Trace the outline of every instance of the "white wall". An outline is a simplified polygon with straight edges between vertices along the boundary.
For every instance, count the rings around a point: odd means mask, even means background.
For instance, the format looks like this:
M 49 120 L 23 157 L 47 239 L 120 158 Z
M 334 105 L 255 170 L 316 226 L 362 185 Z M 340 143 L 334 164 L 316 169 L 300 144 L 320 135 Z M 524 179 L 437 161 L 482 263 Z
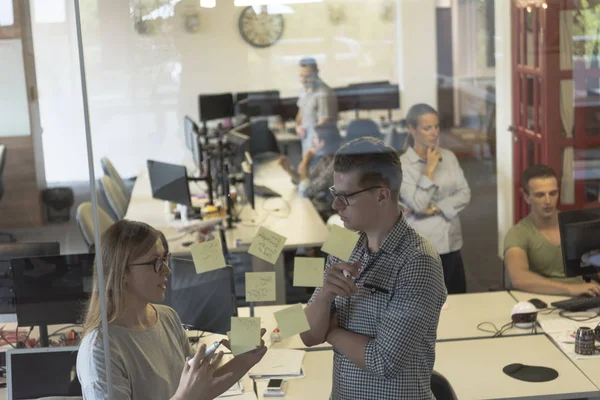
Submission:
M 496 0 L 495 5 L 496 39 L 496 101 L 497 105 L 496 112 L 496 126 L 497 148 L 496 153 L 498 225 L 499 236 L 498 253 L 503 259 L 503 249 L 504 237 L 509 228 L 513 225 L 514 211 L 513 197 L 514 193 L 513 178 L 513 147 L 512 134 L 508 131 L 508 127 L 513 124 L 512 107 L 512 58 L 510 2 Z
M 0 40 L 0 137 L 25 136 L 30 136 L 29 111 L 27 98 L 24 63 L 23 58 L 23 48 L 21 39 Z
M 358 2 L 353 0 L 339 1 L 335 4 L 345 4 L 346 22 L 336 27 L 329 20 L 327 3 L 294 5 L 295 14 L 285 16 L 285 32 L 281 41 L 269 49 L 254 49 L 244 42 L 238 32 L 237 21 L 241 8 L 233 7 L 233 1 L 219 1 L 215 9 L 199 9 L 201 30 L 195 34 L 184 33 L 182 15 L 186 6 L 197 6 L 198 0 L 184 0 L 175 7 L 175 17 L 164 21 L 158 34 L 145 36 L 136 33 L 129 15 L 129 3 L 121 0 L 82 1 L 84 20 L 84 42 L 95 160 L 107 154 L 124 176 L 136 175 L 147 159 L 164 154 L 164 143 L 181 138 L 179 122 L 186 113 L 197 119 L 197 94 L 202 93 L 273 89 L 279 89 L 284 97 L 298 94 L 297 63 L 302 56 L 311 55 L 319 60 L 322 77 L 331 86 L 341 86 L 349 83 L 382 80 L 398 81 L 397 62 L 397 28 L 394 22 L 384 22 L 380 17 L 383 1 Z M 68 4 L 63 22 L 37 23 L 35 8 L 33 27 L 47 176 L 48 181 L 84 180 L 88 177 L 72 2 L 67 0 L 47 0 L 59 7 Z M 435 24 L 435 0 L 404 0 L 409 11 L 402 18 L 408 44 L 419 56 L 404 59 L 405 83 L 403 105 L 426 101 L 436 104 L 435 78 L 428 65 L 435 71 L 435 31 L 427 29 Z M 422 56 L 429 57 L 427 63 L 413 62 Z

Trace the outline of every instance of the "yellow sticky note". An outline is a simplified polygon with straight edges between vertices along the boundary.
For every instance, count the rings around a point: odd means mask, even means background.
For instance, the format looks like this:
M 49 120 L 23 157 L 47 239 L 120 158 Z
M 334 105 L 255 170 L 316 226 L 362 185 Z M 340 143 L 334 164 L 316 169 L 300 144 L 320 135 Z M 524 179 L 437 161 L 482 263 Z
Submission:
M 231 343 L 240 349 L 253 349 L 260 346 L 260 341 L 261 319 L 257 317 L 231 317 L 231 328 L 230 335 Z
M 246 300 L 248 302 L 255 302 L 276 301 L 276 276 L 275 272 L 253 272 L 245 274 Z
M 238 356 L 239 355 L 255 349 L 257 347 L 255 346 L 236 346 L 231 339 L 231 332 L 230 330 L 227 334 L 230 343 L 231 351 L 234 356 Z
M 330 225 L 330 232 L 321 250 L 326 253 L 327 253 L 344 261 L 349 261 L 353 251 L 359 239 L 359 234 L 339 226 L 335 225 Z
M 293 286 L 298 287 L 323 287 L 324 267 L 325 262 L 324 258 L 296 257 L 294 264 L 294 275 Z
M 304 311 L 301 304 L 298 304 L 273 313 L 280 331 L 281 338 L 286 338 L 310 330 L 310 327 Z
M 260 227 L 249 248 L 248 253 L 272 264 L 275 264 L 283 248 L 287 238 L 263 227 Z
M 209 271 L 222 268 L 226 266 L 226 262 L 223 253 L 221 241 L 219 237 L 210 241 L 195 244 L 190 247 L 196 271 L 198 274 Z

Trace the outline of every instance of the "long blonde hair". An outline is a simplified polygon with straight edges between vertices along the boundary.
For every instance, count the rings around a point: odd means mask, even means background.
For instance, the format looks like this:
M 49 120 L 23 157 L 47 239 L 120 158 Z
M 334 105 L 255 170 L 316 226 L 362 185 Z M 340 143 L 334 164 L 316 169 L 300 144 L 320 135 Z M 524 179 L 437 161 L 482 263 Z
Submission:
M 123 314 L 125 307 L 125 276 L 128 270 L 128 265 L 135 260 L 143 256 L 152 250 L 158 241 L 164 238 L 159 231 L 144 223 L 125 220 L 121 220 L 112 225 L 101 237 L 101 247 L 104 283 L 104 289 L 108 323 L 113 322 Z M 84 335 L 88 334 L 95 329 L 99 328 L 101 323 L 101 309 L 97 276 L 95 269 L 92 295 L 88 303 L 84 319 Z

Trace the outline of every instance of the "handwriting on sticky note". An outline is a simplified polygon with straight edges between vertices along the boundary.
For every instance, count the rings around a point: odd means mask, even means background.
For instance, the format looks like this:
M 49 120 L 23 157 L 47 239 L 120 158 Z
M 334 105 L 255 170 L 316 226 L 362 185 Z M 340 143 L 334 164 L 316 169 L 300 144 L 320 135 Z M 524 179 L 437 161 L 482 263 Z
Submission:
M 255 302 L 276 301 L 276 276 L 275 272 L 257 272 L 253 273 L 245 273 L 246 300 L 248 302 Z
M 242 354 L 255 349 L 257 347 L 255 346 L 238 346 L 234 344 L 232 339 L 231 338 L 231 331 L 230 331 L 226 333 L 229 340 L 232 354 L 235 356 Z
M 219 237 L 210 241 L 195 244 L 190 247 L 196 271 L 198 274 L 209 271 L 225 267 L 226 263 L 223 253 L 221 241 Z
M 338 226 L 336 225 L 330 225 L 330 232 L 322 248 L 322 251 L 340 259 L 348 262 L 359 239 L 359 234 Z
M 276 263 L 287 239 L 284 237 L 264 227 L 260 227 L 249 248 L 248 253 L 272 264 Z
M 250 347 L 254 348 L 260 346 L 260 326 L 261 320 L 260 318 L 246 317 L 231 317 L 231 340 L 237 347 Z
M 294 274 L 293 285 L 296 287 L 322 287 L 323 285 L 325 259 L 321 258 L 301 257 L 296 257 L 294 263 Z
M 301 304 L 298 304 L 273 313 L 280 331 L 281 338 L 285 338 L 310 330 L 310 327 L 304 311 Z

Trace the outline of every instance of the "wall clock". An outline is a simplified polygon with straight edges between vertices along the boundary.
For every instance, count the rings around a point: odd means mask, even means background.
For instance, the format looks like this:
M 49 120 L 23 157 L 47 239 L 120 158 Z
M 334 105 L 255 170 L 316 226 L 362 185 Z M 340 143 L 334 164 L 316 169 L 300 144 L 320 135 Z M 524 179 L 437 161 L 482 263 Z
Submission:
M 279 41 L 283 34 L 284 28 L 284 20 L 282 14 L 269 14 L 265 6 L 259 8 L 250 6 L 243 10 L 239 18 L 238 24 L 240 33 L 243 39 L 253 47 L 264 48 L 271 46 Z

